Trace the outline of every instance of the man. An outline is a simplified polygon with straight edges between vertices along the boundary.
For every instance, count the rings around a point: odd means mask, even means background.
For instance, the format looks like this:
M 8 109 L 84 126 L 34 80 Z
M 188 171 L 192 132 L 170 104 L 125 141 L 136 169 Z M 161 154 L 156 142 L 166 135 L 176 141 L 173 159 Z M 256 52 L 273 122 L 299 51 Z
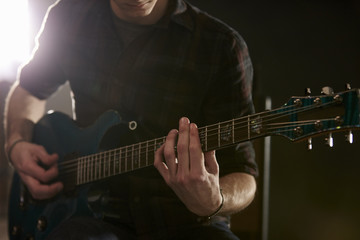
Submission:
M 154 164 L 155 168 L 149 168 L 112 180 L 109 185 L 110 191 L 109 199 L 117 199 L 114 209 L 107 210 L 106 206 L 102 211 L 103 221 L 82 218 L 69 220 L 60 225 L 49 238 L 100 239 L 104 235 L 125 239 L 238 239 L 227 227 L 227 216 L 243 209 L 253 200 L 256 187 L 254 177 L 257 173 L 252 146 L 248 143 L 218 151 L 202 152 L 197 125 L 190 120 L 202 126 L 252 113 L 251 87 L 252 69 L 245 43 L 234 30 L 187 3 L 180 0 L 111 0 L 107 1 L 89 0 L 62 0 L 54 4 L 49 11 L 32 58 L 21 70 L 18 81 L 9 97 L 7 116 L 7 152 L 12 164 L 35 199 L 48 199 L 60 193 L 64 184 L 54 180 L 58 174 L 56 153 L 49 155 L 43 147 L 31 143 L 33 125 L 43 115 L 46 99 L 62 84 L 69 80 L 72 91 L 77 122 L 82 128 L 91 125 L 101 114 L 110 109 L 118 110 L 125 119 L 134 119 L 155 138 L 171 130 L 167 135 L 165 143 L 156 151 Z M 47 168 L 40 167 L 39 162 Z

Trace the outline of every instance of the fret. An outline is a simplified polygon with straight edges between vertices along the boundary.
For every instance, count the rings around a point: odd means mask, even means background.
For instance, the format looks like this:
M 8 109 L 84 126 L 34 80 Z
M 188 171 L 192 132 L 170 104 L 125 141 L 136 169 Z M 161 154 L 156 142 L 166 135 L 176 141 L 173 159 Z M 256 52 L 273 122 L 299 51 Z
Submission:
M 88 173 L 89 171 L 88 176 L 88 180 L 89 182 L 93 181 L 92 178 L 92 157 L 90 156 L 87 157 L 88 161 Z
M 141 168 L 141 143 L 140 143 L 136 146 L 138 146 L 137 158 L 138 164 L 138 168 Z
M 99 167 L 98 172 L 98 179 L 102 179 L 102 163 L 101 154 L 97 154 L 98 162 L 99 166 L 98 164 Z
M 81 169 L 80 165 L 81 167 L 80 161 L 78 158 L 77 163 L 77 185 L 81 184 L 80 183 L 80 179 L 81 173 L 80 174 Z
M 231 133 L 232 137 L 232 143 L 235 143 L 235 126 L 234 119 L 232 119 L 232 129 L 231 127 L 232 135 Z
M 208 149 L 208 127 L 205 127 L 205 134 L 204 132 L 205 138 L 204 136 L 205 140 L 205 151 L 209 150 Z
M 93 155 L 90 156 L 91 162 L 91 169 L 90 173 L 91 171 L 90 176 L 92 182 L 94 179 L 94 175 L 93 177 L 94 173 L 93 175 L 94 171 L 93 173 L 94 169 L 94 160 Z
M 113 168 L 113 175 L 116 175 L 117 160 L 116 155 L 116 150 L 113 150 L 112 153 Z
M 86 170 L 84 165 L 85 165 L 84 157 L 81 157 L 81 170 L 82 168 L 81 173 L 81 182 L 82 184 L 85 183 L 86 179 L 85 178 L 86 175 L 85 170 Z
M 131 150 L 131 170 L 134 170 L 134 153 L 135 149 L 134 151 L 134 145 L 132 145 Z
M 114 157 L 113 150 L 109 150 L 111 151 L 108 151 L 109 163 L 109 175 L 112 176 L 114 175 L 114 168 L 115 170 L 114 165 L 115 160 Z
M 124 172 L 127 172 L 128 166 L 128 158 L 127 160 L 128 156 L 128 147 L 125 147 L 125 160 L 124 158 L 125 162 L 125 167 Z
M 127 172 L 126 171 L 126 148 L 124 147 L 122 148 L 121 149 L 121 155 L 120 159 L 121 163 L 120 164 L 121 173 Z
M 100 157 L 102 160 L 102 178 L 105 178 L 106 176 L 106 168 L 107 170 L 106 160 L 104 156 L 104 152 L 102 152 L 101 154 L 100 152 Z
M 155 154 L 156 150 L 157 143 L 157 139 L 154 139 L 154 143 L 153 147 L 152 154 Z
M 108 166 L 107 172 L 107 176 L 111 176 L 111 162 L 110 151 L 106 151 L 108 152 L 105 152 L 105 156 L 107 160 L 107 168 Z
M 86 183 L 86 162 L 84 157 L 80 157 L 82 158 L 82 183 Z
M 83 156 L 84 162 L 84 182 L 86 183 L 88 178 L 87 177 L 88 172 L 87 169 L 88 171 L 87 167 L 88 163 L 85 156 L 84 158 Z
M 81 159 L 78 159 L 78 184 L 81 184 Z
M 220 123 L 218 124 L 217 125 L 217 143 L 218 141 L 217 146 L 220 147 L 221 145 L 221 129 L 220 125 L 221 127 Z
M 150 165 L 149 164 L 148 154 L 149 150 L 149 141 L 146 141 L 145 157 L 146 161 L 146 166 Z
M 104 153 L 102 153 L 101 152 L 100 157 L 102 161 L 102 178 L 106 177 L 106 173 L 105 175 L 106 171 L 106 162 L 104 157 Z
M 81 175 L 81 183 L 83 184 L 85 181 L 85 175 L 84 160 L 82 156 L 81 158 L 81 170 L 82 168 L 81 172 L 82 170 Z
M 103 152 L 102 155 L 103 160 L 104 158 L 104 176 L 102 177 L 106 178 L 108 175 L 108 163 L 107 152 Z
M 89 167 L 90 163 L 91 162 L 89 162 L 87 157 L 85 157 L 86 167 L 86 181 L 89 182 L 89 173 L 90 165 Z
M 251 124 L 250 118 L 250 114 L 247 119 L 248 119 L 247 122 L 248 126 L 247 130 L 248 128 L 248 139 L 250 139 L 251 135 L 251 127 L 250 122 Z
M 148 158 L 148 165 L 152 163 L 152 155 L 153 157 L 156 150 L 156 139 L 153 140 L 149 141 L 148 146 L 148 152 L 147 150 Z
M 118 148 L 119 149 L 115 149 L 114 152 L 114 173 L 115 175 L 120 173 L 120 149 Z
M 96 154 L 93 156 L 95 163 L 95 167 L 94 171 L 95 171 L 94 173 L 96 181 L 98 178 L 99 180 L 99 167 L 98 154 Z
M 122 170 L 123 163 L 122 165 L 122 159 L 123 161 L 122 156 L 122 148 L 119 148 L 119 173 L 120 173 L 124 172 Z
M 95 155 L 93 155 L 91 156 L 93 164 L 92 175 L 92 179 L 95 180 L 96 180 L 96 176 L 97 164 Z
M 86 181 L 86 163 L 83 157 L 81 158 L 82 160 L 82 183 L 85 183 Z
M 103 169 L 104 171 L 103 176 L 105 179 L 108 175 L 108 163 L 107 152 L 103 152 L 102 155 L 103 160 L 104 164 L 104 169 Z

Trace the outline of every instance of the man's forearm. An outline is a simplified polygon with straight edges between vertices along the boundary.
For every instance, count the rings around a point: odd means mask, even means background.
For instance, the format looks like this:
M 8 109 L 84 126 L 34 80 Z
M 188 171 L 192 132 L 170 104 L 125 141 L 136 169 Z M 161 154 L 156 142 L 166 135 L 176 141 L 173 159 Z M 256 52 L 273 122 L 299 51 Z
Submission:
M 247 207 L 251 203 L 254 198 L 256 190 L 256 182 L 254 177 L 246 173 L 234 173 L 227 175 L 220 178 L 220 184 L 224 198 L 224 204 L 219 214 L 232 214 L 240 211 Z
M 21 87 L 15 84 L 10 91 L 9 95 L 6 102 L 5 111 L 5 120 L 6 146 L 9 147 L 12 143 L 21 139 L 25 140 L 30 141 L 32 137 L 33 126 L 39 119 L 44 113 L 46 101 L 44 100 L 40 100 L 33 96 L 27 91 Z

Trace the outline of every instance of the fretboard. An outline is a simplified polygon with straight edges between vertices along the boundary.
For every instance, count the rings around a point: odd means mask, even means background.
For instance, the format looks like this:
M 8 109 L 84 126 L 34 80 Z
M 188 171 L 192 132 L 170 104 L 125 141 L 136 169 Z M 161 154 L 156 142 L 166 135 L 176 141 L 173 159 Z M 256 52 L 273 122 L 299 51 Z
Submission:
M 77 170 L 76 185 L 80 185 L 104 179 L 113 176 L 121 174 L 152 165 L 153 165 L 155 152 L 165 141 L 165 137 L 155 139 L 146 141 L 90 155 L 81 157 L 77 159 Z M 259 137 L 265 134 L 263 127 L 261 125 L 261 115 L 266 114 L 262 113 L 218 123 L 204 127 L 198 129 L 203 152 L 212 150 L 216 150 Z

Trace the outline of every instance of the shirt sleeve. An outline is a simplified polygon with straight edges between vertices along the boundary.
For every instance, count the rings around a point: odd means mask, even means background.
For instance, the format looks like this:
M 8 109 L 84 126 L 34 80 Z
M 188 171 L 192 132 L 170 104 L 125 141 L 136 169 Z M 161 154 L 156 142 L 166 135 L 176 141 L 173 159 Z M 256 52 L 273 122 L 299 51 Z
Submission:
M 61 1 L 58 1 L 49 8 L 45 17 L 41 28 L 36 38 L 36 44 L 30 60 L 19 69 L 19 84 L 32 94 L 40 99 L 44 99 L 48 97 L 57 90 L 59 86 L 63 84 L 66 80 L 63 71 L 62 71 L 60 62 L 64 51 L 63 42 L 64 33 L 63 28 L 66 17 L 63 5 Z
M 219 66 L 219 70 L 211 87 L 207 98 L 204 110 L 204 114 L 208 123 L 223 121 L 242 117 L 254 113 L 252 94 L 253 68 L 245 41 L 233 30 L 230 38 L 227 39 L 223 45 Z M 255 153 L 252 142 L 246 141 L 235 146 L 216 151 L 216 154 L 220 169 L 220 176 L 235 172 L 245 172 L 258 177 L 258 168 L 255 159 Z

